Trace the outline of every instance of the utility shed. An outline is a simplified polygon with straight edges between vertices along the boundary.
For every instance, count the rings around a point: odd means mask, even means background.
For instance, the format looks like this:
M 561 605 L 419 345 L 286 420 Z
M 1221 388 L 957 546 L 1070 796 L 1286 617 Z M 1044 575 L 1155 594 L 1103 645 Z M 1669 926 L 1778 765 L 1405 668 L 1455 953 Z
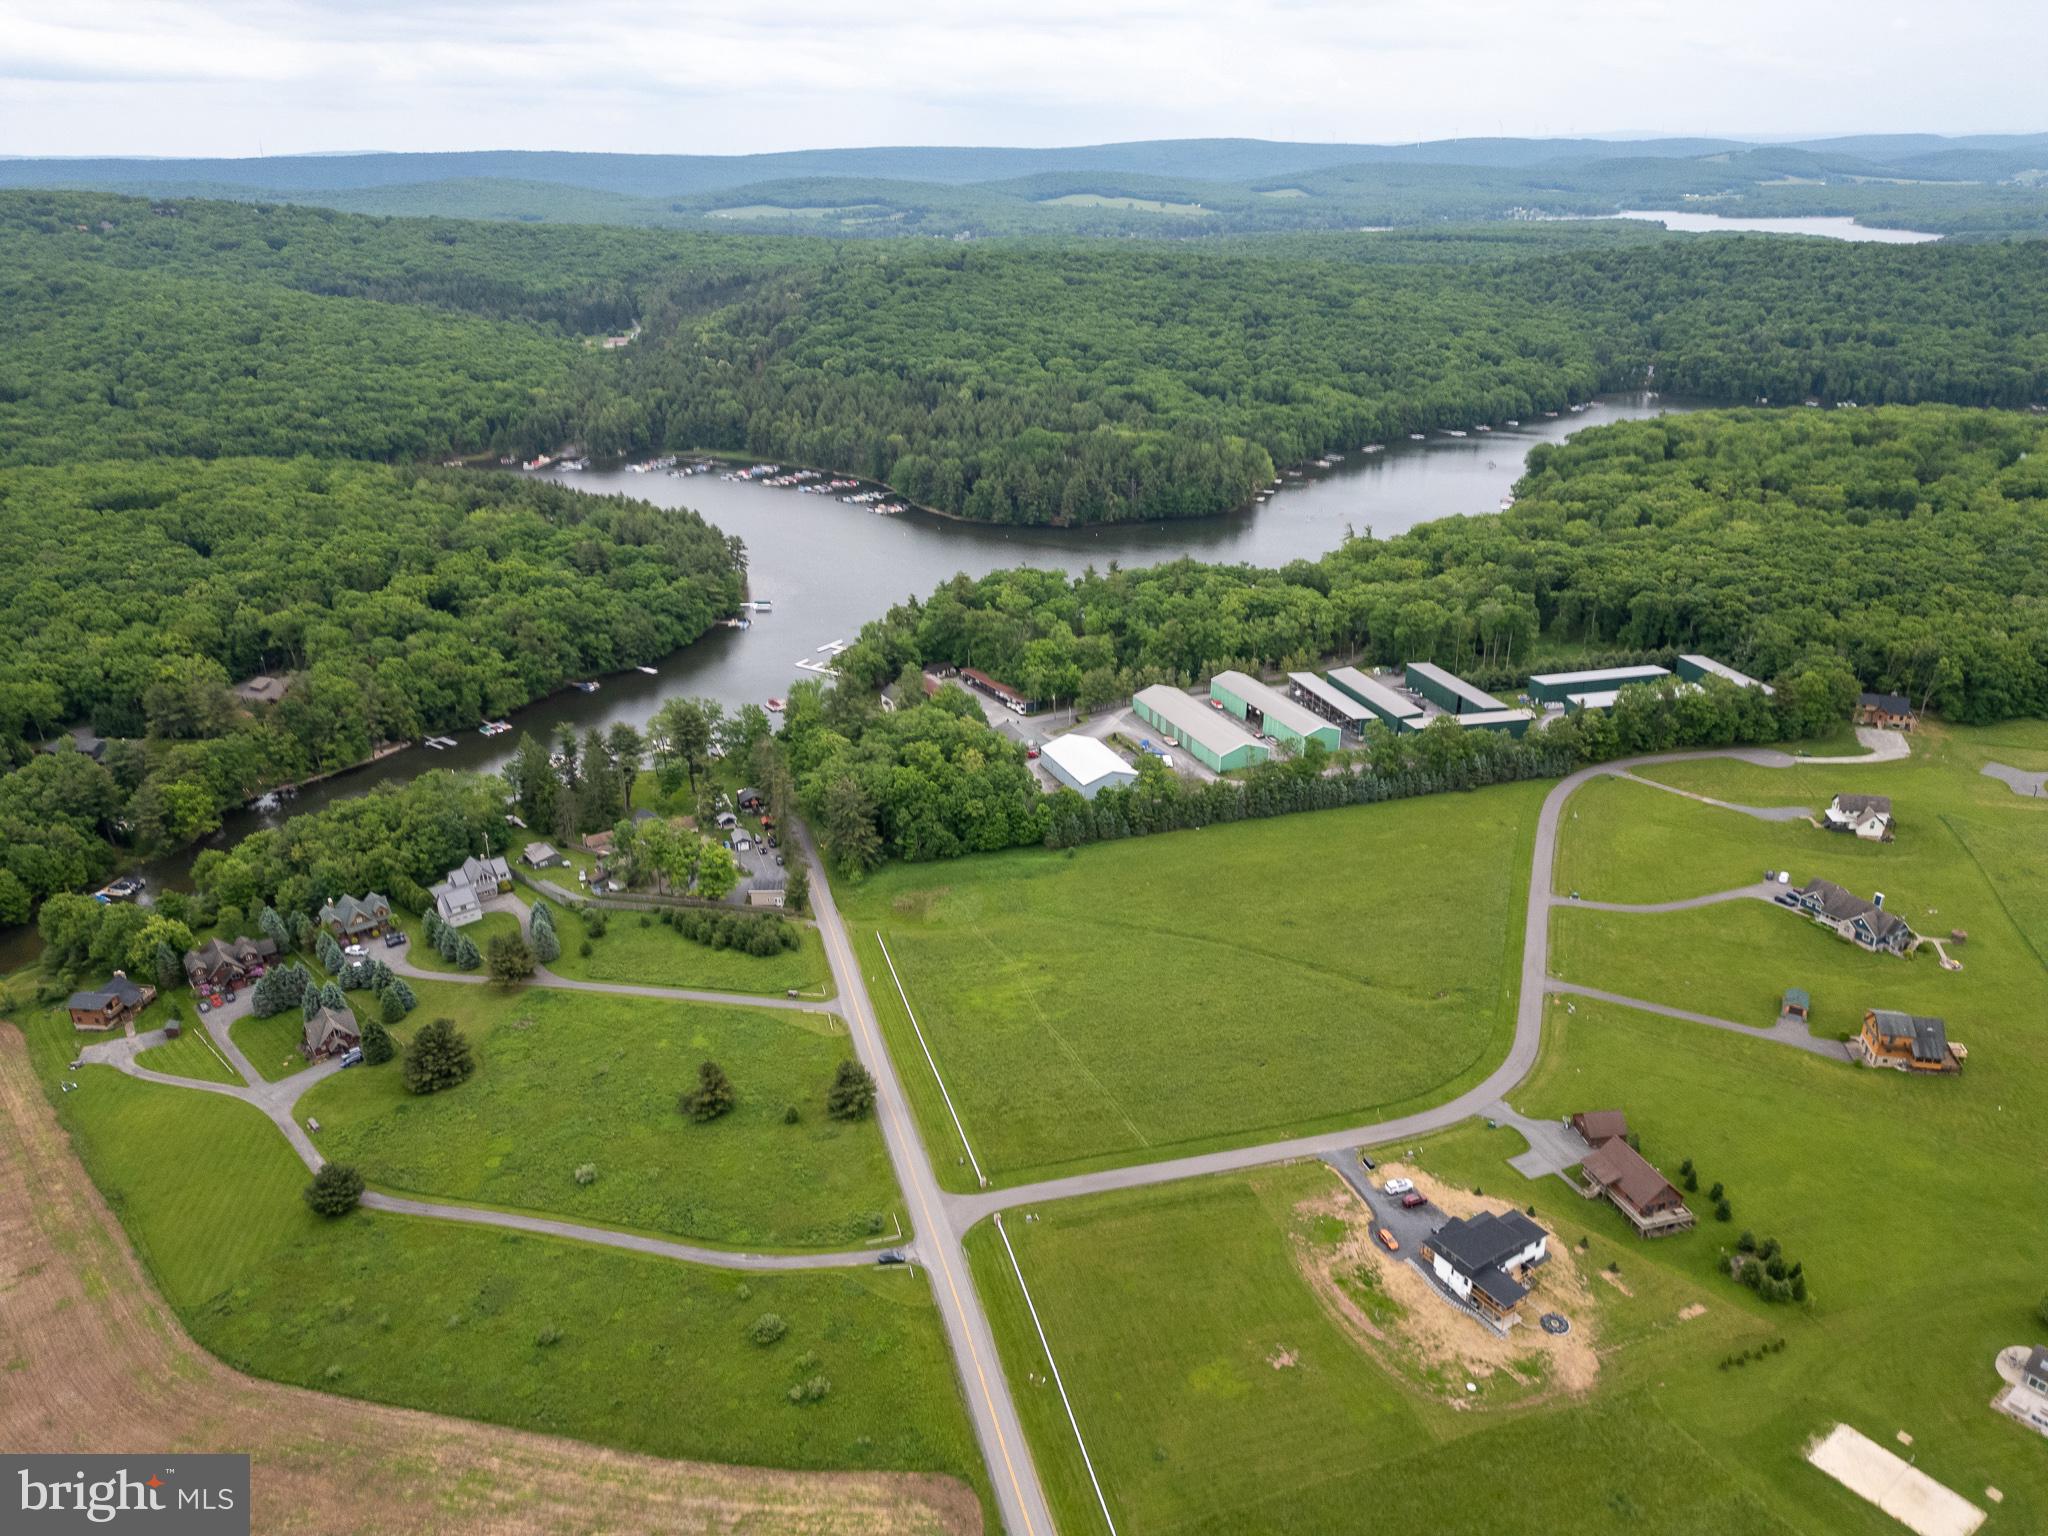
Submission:
M 1699 682 L 1709 675 L 1719 677 L 1740 687 L 1760 689 L 1766 697 L 1775 694 L 1772 687 L 1714 659 L 1703 655 L 1689 654 L 1676 657 L 1676 670 L 1679 676 L 1688 681 Z
M 1429 662 L 1408 662 L 1405 667 L 1406 686 L 1447 712 L 1454 714 L 1490 713 L 1506 709 L 1500 700 Z
M 1310 672 L 1289 672 L 1288 677 L 1297 698 L 1308 708 L 1337 722 L 1357 734 L 1375 717 L 1363 704 Z
M 1341 747 L 1341 730 L 1261 680 L 1235 670 L 1218 673 L 1211 680 L 1210 695 L 1230 713 L 1265 734 L 1298 747 L 1313 739 L 1333 751 Z
M 1390 687 L 1352 667 L 1338 667 L 1326 674 L 1330 684 L 1363 705 L 1384 722 L 1397 730 L 1410 721 L 1420 721 L 1424 713 L 1421 707 Z
M 1526 690 L 1532 699 L 1548 703 L 1565 701 L 1575 694 L 1595 694 L 1611 692 L 1630 684 L 1653 682 L 1671 675 L 1668 669 L 1653 664 L 1582 671 L 1532 675 Z
M 1091 800 L 1103 789 L 1135 783 L 1137 771 L 1100 740 L 1086 735 L 1070 734 L 1049 739 L 1040 747 L 1040 760 L 1056 780 Z
M 1167 685 L 1153 684 L 1133 697 L 1132 711 L 1143 721 L 1176 740 L 1199 761 L 1218 773 L 1250 766 L 1270 758 L 1270 750 L 1224 714 Z

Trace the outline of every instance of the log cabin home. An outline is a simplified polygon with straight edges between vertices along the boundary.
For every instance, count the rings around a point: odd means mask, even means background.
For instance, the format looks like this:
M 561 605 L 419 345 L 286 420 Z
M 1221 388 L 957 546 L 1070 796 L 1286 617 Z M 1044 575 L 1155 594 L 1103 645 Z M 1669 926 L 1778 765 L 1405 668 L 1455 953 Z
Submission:
M 1599 1145 L 1580 1165 L 1589 1198 L 1606 1197 L 1630 1222 L 1642 1237 L 1659 1237 L 1691 1230 L 1695 1220 L 1678 1189 L 1622 1137 L 1614 1137 Z
M 1951 1074 L 1962 1071 L 1962 1051 L 1948 1041 L 1944 1020 L 1892 1010 L 1874 1009 L 1866 1012 L 1862 1030 L 1852 1044 L 1852 1051 L 1866 1066 L 1888 1067 L 1907 1072 Z
M 102 988 L 74 992 L 66 1002 L 75 1029 L 85 1031 L 108 1031 L 125 1028 L 156 998 L 157 992 L 153 986 L 134 983 L 117 969 Z

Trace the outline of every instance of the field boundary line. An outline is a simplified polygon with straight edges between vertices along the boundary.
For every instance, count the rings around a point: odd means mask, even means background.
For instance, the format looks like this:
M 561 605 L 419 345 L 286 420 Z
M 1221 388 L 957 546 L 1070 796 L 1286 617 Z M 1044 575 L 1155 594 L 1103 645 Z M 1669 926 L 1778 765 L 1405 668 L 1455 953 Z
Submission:
M 956 1109 L 919 1025 L 882 934 L 877 930 L 875 935 L 908 1018 L 911 1023 L 924 1057 L 939 1088 L 960 1140 L 974 1169 L 979 1187 L 988 1188 L 988 1181 L 974 1153 Z
M 996 1212 L 993 1219 L 995 1228 L 1001 1238 L 1058 1390 L 1106 1524 L 1112 1536 L 1117 1536 L 1117 1530 L 1065 1388 L 1061 1375 L 1019 1264 L 1003 1224 L 1001 1212 Z

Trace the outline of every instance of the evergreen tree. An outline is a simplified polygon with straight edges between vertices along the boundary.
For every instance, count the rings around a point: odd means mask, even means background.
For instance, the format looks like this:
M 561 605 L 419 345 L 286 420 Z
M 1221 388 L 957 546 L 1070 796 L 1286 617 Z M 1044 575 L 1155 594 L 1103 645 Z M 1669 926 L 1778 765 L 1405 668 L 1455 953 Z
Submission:
M 706 1123 L 728 1113 L 737 1101 L 731 1081 L 715 1062 L 706 1059 L 699 1067 L 697 1087 L 680 1095 L 679 1109 L 697 1123 Z
M 364 1180 L 354 1167 L 332 1163 L 324 1163 L 304 1191 L 305 1202 L 319 1215 L 330 1219 L 344 1215 L 357 1208 L 364 1188 Z
M 385 1024 L 395 1024 L 404 1019 L 417 1005 L 416 997 L 404 979 L 394 975 L 388 980 L 380 991 L 381 1015 Z
M 365 1065 L 379 1065 L 392 1059 L 396 1053 L 396 1047 L 385 1024 L 379 1018 L 366 1016 L 361 1022 L 361 1044 Z
M 164 991 L 168 991 L 180 984 L 185 978 L 182 963 L 178 954 L 168 943 L 159 941 L 154 948 L 153 962 L 159 988 Z
M 451 963 L 465 971 L 477 969 L 482 963 L 482 955 L 477 945 L 464 934 L 454 930 L 453 935 L 452 953 L 447 956 Z
M 872 1111 L 877 1088 L 872 1075 L 857 1061 L 848 1059 L 840 1061 L 828 1094 L 828 1113 L 834 1119 L 851 1120 L 863 1118 Z
M 529 925 L 533 957 L 539 965 L 549 965 L 559 958 L 561 949 L 558 935 L 544 905 L 537 904 Z
M 493 980 L 508 985 L 527 980 L 532 976 L 535 968 L 535 954 L 526 941 L 515 933 L 495 935 L 489 940 L 488 951 L 489 972 Z
M 345 958 L 340 944 L 333 934 L 323 929 L 316 940 L 315 953 L 323 968 L 331 974 L 337 974 L 345 967 Z
M 277 945 L 280 956 L 292 947 L 291 932 L 289 926 L 275 908 L 266 903 L 260 907 L 257 918 L 257 925 L 261 932 Z
M 408 1091 L 417 1095 L 431 1094 L 457 1085 L 466 1080 L 474 1070 L 474 1062 L 466 1040 L 449 1019 L 438 1018 L 419 1028 L 407 1050 L 403 1067 L 403 1081 Z

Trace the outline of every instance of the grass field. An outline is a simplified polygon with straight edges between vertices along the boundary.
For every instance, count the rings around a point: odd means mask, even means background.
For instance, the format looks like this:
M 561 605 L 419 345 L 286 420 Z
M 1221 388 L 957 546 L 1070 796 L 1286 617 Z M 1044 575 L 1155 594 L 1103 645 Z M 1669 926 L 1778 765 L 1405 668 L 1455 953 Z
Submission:
M 932 866 L 893 866 L 840 895 L 876 1007 L 944 1178 L 956 1188 L 974 1181 L 874 938 L 880 929 L 984 1170 L 998 1184 L 1310 1132 L 1437 1102 L 1480 1078 L 1506 1047 L 1534 817 L 1546 786 L 1534 783 L 1091 846 L 1069 856 L 1032 850 Z
M 468 1083 L 421 1099 L 404 1092 L 397 1062 L 332 1075 L 307 1095 L 298 1112 L 321 1120 L 317 1142 L 325 1156 L 358 1166 L 371 1184 L 388 1190 L 528 1210 L 749 1249 L 853 1246 L 900 1230 L 901 1206 L 875 1123 L 833 1121 L 824 1110 L 833 1070 L 852 1053 L 843 1025 L 829 1015 L 658 1002 L 532 987 L 509 997 L 496 989 L 420 983 L 418 1008 L 394 1034 L 402 1044 L 420 1023 L 440 1015 L 453 1018 L 472 1044 L 479 1067 Z M 714 1123 L 694 1125 L 676 1105 L 706 1057 L 718 1061 L 735 1084 L 739 1105 Z M 574 1178 L 584 1165 L 596 1169 L 587 1185 Z M 796 1125 L 783 1121 L 791 1104 L 801 1113 Z
M 135 1063 L 143 1068 L 173 1075 L 240 1086 L 244 1083 L 241 1075 L 225 1060 L 206 1033 L 204 1026 L 189 1010 L 183 1010 L 183 1027 L 179 1038 L 139 1052 Z M 156 1024 L 144 1019 L 141 1028 L 154 1028 Z
M 658 914 L 622 910 L 608 912 L 605 936 L 592 940 L 592 954 L 586 958 L 579 952 L 587 930 L 575 910 L 551 901 L 563 954 L 548 968 L 569 979 L 646 984 L 762 995 L 780 995 L 791 988 L 822 999 L 832 994 L 827 958 L 814 930 L 800 923 L 801 948 L 764 957 L 697 944 L 660 922 Z
M 31 1060 L 67 1131 L 161 1289 L 197 1340 L 234 1367 L 275 1380 L 667 1456 L 782 1467 L 933 1471 L 963 1478 L 986 1498 L 986 1483 L 924 1275 L 900 1269 L 740 1275 L 579 1244 L 366 1212 L 332 1223 L 313 1217 L 299 1198 L 307 1173 L 263 1115 L 234 1101 L 86 1068 L 75 1093 L 55 1093 L 73 1046 L 67 1019 L 49 1012 L 27 1022 Z M 788 1334 L 769 1348 L 750 1342 L 749 1326 L 768 1311 L 786 1320 Z M 825 1400 L 798 1407 L 787 1390 L 817 1375 L 831 1382 Z
M 279 1081 L 305 1069 L 310 1064 L 300 1050 L 304 1037 L 304 1018 L 302 1008 L 294 1006 L 277 1015 L 261 1019 L 246 1014 L 230 1026 L 230 1036 L 266 1081 Z M 363 1001 L 359 998 L 352 1000 L 352 1007 Z
M 405 959 L 420 970 L 443 973 L 457 973 L 460 969 L 446 961 L 425 938 L 420 920 L 407 918 L 402 925 L 409 936 L 409 941 L 403 952 Z M 509 910 L 487 910 L 478 921 L 459 930 L 475 944 L 480 953 L 486 953 L 492 938 L 520 933 L 521 919 Z M 374 957 L 392 959 L 379 940 L 368 950 Z M 475 973 L 482 973 L 486 967 L 480 964 Z

